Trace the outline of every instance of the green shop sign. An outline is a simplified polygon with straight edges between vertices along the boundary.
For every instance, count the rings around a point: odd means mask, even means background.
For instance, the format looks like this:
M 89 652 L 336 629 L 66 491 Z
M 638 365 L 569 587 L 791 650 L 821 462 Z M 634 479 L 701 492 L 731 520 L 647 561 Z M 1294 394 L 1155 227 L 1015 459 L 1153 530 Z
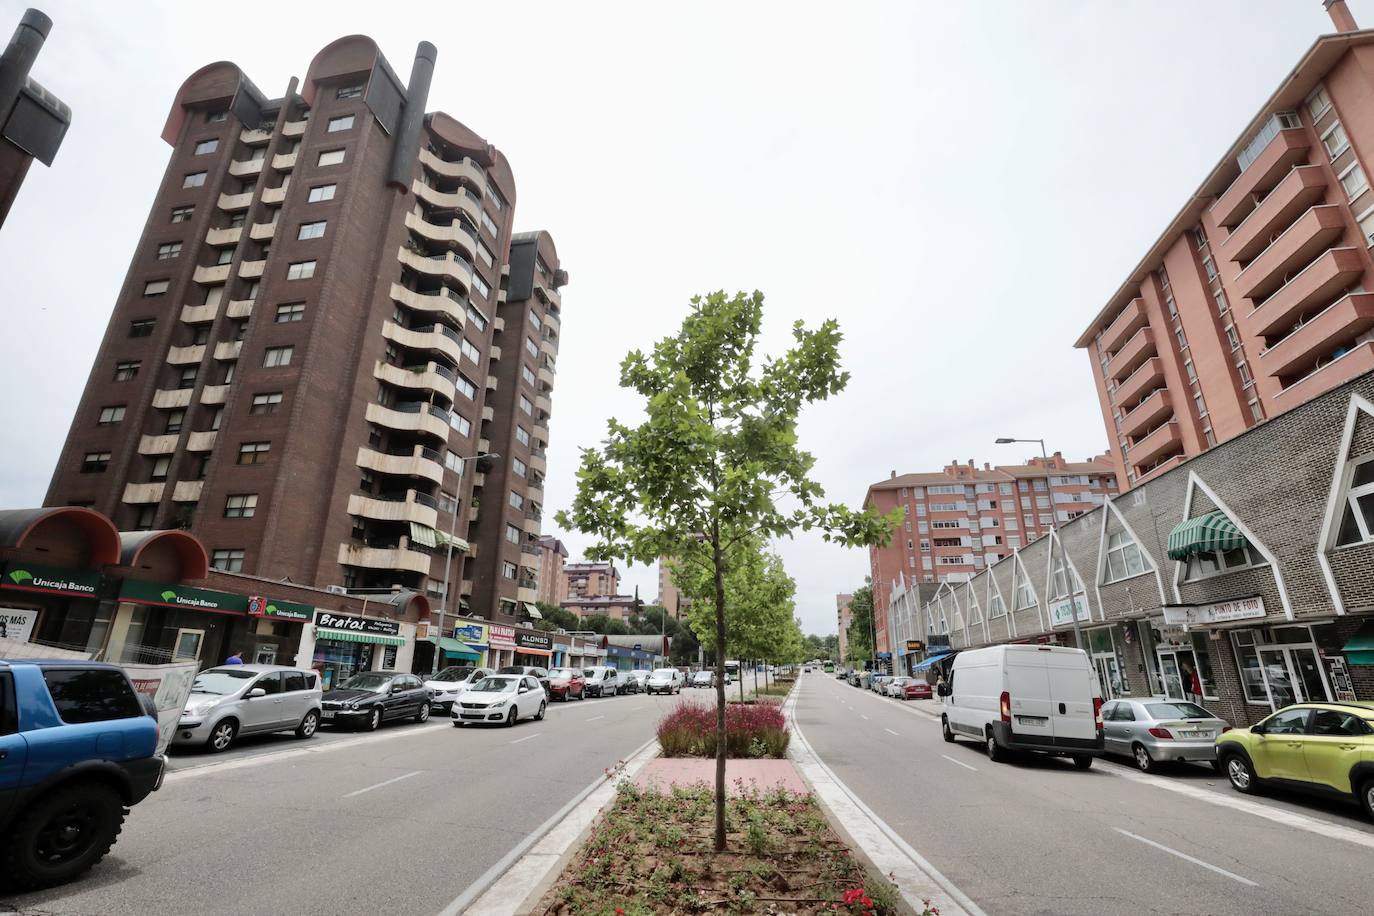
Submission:
M 308 622 L 312 617 L 314 610 L 313 606 L 290 602 L 254 597 L 249 599 L 248 611 L 250 615 L 278 619 Z
M 92 598 L 97 598 L 100 574 L 75 572 L 67 570 L 31 564 L 11 566 L 0 579 L 0 588 L 46 594 Z
M 134 580 L 125 580 L 120 593 L 120 599 L 127 602 L 224 613 L 247 614 L 249 598 L 244 596 L 184 586 Z

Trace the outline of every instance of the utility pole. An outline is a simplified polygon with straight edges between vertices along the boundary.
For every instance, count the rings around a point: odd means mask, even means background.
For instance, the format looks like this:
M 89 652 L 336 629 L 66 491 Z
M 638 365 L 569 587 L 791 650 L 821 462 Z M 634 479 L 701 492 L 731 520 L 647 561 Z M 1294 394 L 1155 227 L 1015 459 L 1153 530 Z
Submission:
M 7 46 L 0 55 L 0 224 L 4 220 L 24 180 L 31 162 L 35 158 L 50 167 L 72 118 L 70 108 L 28 75 L 52 27 L 52 20 L 38 9 L 29 9 L 24 12 Z

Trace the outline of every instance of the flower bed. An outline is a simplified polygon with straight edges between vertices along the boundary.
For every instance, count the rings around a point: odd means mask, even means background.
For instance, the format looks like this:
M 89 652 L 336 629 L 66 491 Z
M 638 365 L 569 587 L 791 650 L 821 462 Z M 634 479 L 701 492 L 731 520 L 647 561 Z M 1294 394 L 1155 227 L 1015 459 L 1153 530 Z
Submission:
M 831 830 L 813 797 L 785 792 L 748 793 L 727 803 L 728 851 L 719 854 L 713 851 L 713 802 L 710 788 L 675 789 L 669 794 L 645 791 L 628 782 L 619 785 L 616 800 L 561 876 L 532 912 L 549 916 L 646 916 L 650 914 L 737 912 L 887 916 L 901 911 L 894 884 L 870 873 Z
M 729 703 L 726 707 L 726 754 L 730 757 L 742 758 L 785 757 L 790 736 L 780 705 L 773 703 Z M 695 756 L 713 757 L 717 754 L 716 708 L 697 703 L 683 702 L 661 719 L 657 727 L 657 735 L 664 757 Z

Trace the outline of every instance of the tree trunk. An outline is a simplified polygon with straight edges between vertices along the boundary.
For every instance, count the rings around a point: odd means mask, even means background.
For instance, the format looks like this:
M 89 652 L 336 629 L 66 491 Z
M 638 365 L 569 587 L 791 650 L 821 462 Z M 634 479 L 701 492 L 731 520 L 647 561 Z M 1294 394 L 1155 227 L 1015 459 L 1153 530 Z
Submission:
M 711 535 L 714 569 L 717 709 L 716 726 L 717 740 L 715 778 L 715 830 L 714 845 L 716 851 L 723 852 L 726 848 L 725 802 L 726 798 L 726 702 L 725 679 L 726 637 L 725 612 L 725 594 L 723 580 L 723 563 L 718 522 L 713 521 Z
M 753 664 L 754 670 L 755 689 L 756 697 L 758 696 L 759 687 L 758 684 L 758 663 L 756 659 Z

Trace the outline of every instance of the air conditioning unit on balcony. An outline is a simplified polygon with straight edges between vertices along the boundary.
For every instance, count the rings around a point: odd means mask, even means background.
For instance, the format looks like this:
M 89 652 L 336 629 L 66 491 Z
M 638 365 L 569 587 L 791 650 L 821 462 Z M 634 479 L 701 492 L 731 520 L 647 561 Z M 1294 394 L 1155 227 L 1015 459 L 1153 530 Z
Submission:
M 330 593 L 337 594 L 346 595 L 348 590 L 344 587 L 339 585 L 328 585 L 325 590 Z

